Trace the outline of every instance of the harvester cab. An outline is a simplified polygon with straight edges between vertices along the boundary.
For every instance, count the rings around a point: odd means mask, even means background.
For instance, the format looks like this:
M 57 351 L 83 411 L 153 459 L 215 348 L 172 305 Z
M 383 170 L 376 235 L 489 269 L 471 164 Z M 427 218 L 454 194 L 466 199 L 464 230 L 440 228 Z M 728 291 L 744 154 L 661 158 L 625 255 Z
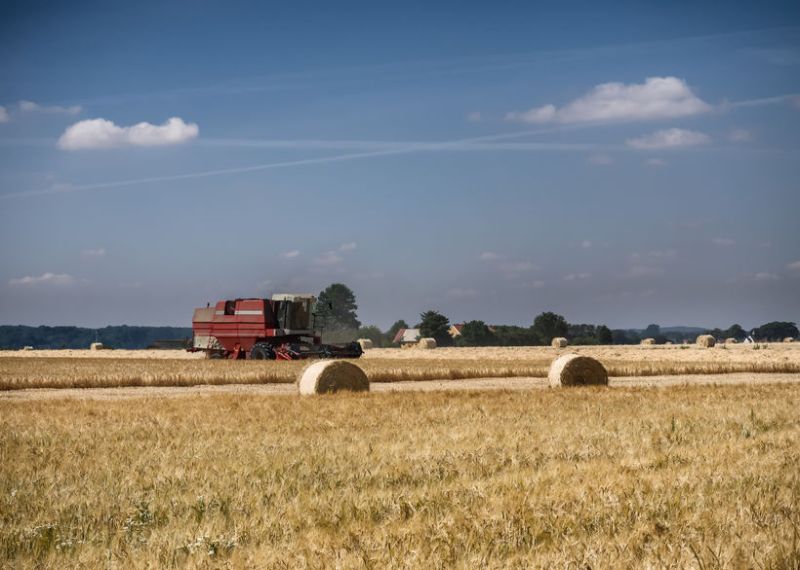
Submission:
M 315 312 L 317 303 L 314 295 L 302 294 L 274 294 L 271 299 L 251 298 L 218 301 L 215 306 L 195 309 L 193 319 L 193 342 L 190 351 L 203 351 L 211 358 L 244 359 L 271 359 L 292 360 L 310 358 L 359 358 L 363 352 L 357 342 L 341 345 L 325 345 L 321 343 L 321 333 L 318 328 L 320 314 Z

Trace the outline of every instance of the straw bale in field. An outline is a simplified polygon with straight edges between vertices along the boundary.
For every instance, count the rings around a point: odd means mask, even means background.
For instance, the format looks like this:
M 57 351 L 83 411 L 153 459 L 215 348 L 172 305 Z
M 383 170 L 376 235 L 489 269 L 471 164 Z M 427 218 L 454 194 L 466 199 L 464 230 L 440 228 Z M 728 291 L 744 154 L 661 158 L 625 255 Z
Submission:
M 642 339 L 640 344 L 643 345 L 649 346 L 651 345 L 655 345 L 655 339 L 653 338 L 644 338 L 646 339 Z
M 795 341 L 796 340 L 792 337 L 786 337 L 783 342 L 786 343 L 791 343 Z
M 436 340 L 433 338 L 422 338 L 417 342 L 417 347 L 421 349 L 435 349 L 437 346 Z
M 701 347 L 709 348 L 710 347 L 714 347 L 716 343 L 714 336 L 710 335 L 699 335 L 696 340 L 696 344 Z
M 568 342 L 566 338 L 562 337 L 554 337 L 551 342 L 551 347 L 556 348 L 563 348 L 567 346 Z
M 724 344 L 737 344 L 738 342 L 738 340 L 737 339 L 733 337 L 730 337 L 725 339 Z
M 297 382 L 298 390 L 301 395 L 332 393 L 345 390 L 352 391 L 369 391 L 369 381 L 363 370 L 353 363 L 342 360 L 321 360 L 306 367 L 299 373 Z
M 94 342 L 90 344 L 90 350 L 95 351 L 102 350 L 105 348 L 103 344 L 99 342 Z
M 357 340 L 357 341 L 363 351 L 373 348 L 373 344 L 372 340 L 364 338 L 360 339 Z
M 566 354 L 555 359 L 551 365 L 548 376 L 550 386 L 608 385 L 608 374 L 604 366 L 597 360 L 593 358 L 576 354 Z

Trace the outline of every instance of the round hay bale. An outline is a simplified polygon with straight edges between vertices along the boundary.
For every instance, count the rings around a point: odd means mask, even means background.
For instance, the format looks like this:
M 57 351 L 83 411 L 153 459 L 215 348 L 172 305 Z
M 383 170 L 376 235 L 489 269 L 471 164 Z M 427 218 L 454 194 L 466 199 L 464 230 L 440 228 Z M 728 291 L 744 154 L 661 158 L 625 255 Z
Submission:
M 714 347 L 716 343 L 714 336 L 705 334 L 707 335 L 699 335 L 696 340 L 696 344 L 701 347 L 707 348 Z
M 437 344 L 435 338 L 422 338 L 417 342 L 417 347 L 421 349 L 433 349 L 437 348 Z
M 104 349 L 104 345 L 102 343 L 98 342 L 94 342 L 90 344 L 90 350 L 95 351 L 103 350 Z
M 795 342 L 795 339 L 792 337 L 787 337 L 782 341 L 785 343 L 790 343 Z
M 641 340 L 640 344 L 643 345 L 648 346 L 655 345 L 656 343 L 654 338 L 646 338 Z
M 353 391 L 369 391 L 369 381 L 363 370 L 356 365 L 344 360 L 321 360 L 306 367 L 299 373 L 297 382 L 299 394 L 306 395 L 333 393 L 344 390 Z
M 373 343 L 371 339 L 361 338 L 363 339 L 358 339 L 357 341 L 362 350 L 366 351 L 373 348 Z
M 724 344 L 737 344 L 738 342 L 738 340 L 737 339 L 733 337 L 730 337 L 725 339 Z
M 551 342 L 551 347 L 554 348 L 563 348 L 567 346 L 568 342 L 566 338 L 562 337 L 554 337 Z
M 664 345 L 668 346 L 672 346 L 674 342 L 668 341 L 664 343 L 666 344 Z
M 565 354 L 555 359 L 551 365 L 548 376 L 550 386 L 608 385 L 608 374 L 604 366 L 597 360 L 593 358 L 576 354 Z

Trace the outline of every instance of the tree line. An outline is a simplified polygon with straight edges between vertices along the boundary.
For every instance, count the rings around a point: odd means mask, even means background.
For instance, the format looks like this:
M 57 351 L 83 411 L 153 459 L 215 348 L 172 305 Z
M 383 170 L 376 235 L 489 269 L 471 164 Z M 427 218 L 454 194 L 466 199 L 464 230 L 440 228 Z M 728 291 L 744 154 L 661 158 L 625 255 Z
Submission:
M 323 290 L 318 297 L 319 315 L 322 319 L 323 337 L 326 342 L 345 342 L 360 338 L 370 339 L 377 347 L 389 347 L 400 329 L 418 328 L 422 337 L 434 338 L 439 346 L 526 346 L 549 345 L 554 337 L 566 337 L 571 344 L 589 345 L 638 344 L 643 338 L 653 338 L 657 343 L 694 341 L 698 334 L 711 334 L 718 339 L 734 338 L 741 342 L 749 336 L 759 341 L 779 341 L 789 337 L 795 338 L 800 334 L 795 323 L 774 321 L 748 331 L 736 323 L 726 329 L 676 328 L 662 328 L 656 324 L 649 325 L 644 329 L 611 329 L 605 325 L 569 323 L 563 316 L 552 312 L 544 312 L 535 317 L 530 326 L 498 325 L 491 326 L 480 319 L 464 322 L 459 335 L 454 338 L 450 333 L 451 321 L 443 314 L 435 310 L 424 311 L 413 326 L 401 318 L 385 331 L 376 326 L 363 326 L 358 319 L 356 297 L 352 290 L 344 284 L 336 283 Z

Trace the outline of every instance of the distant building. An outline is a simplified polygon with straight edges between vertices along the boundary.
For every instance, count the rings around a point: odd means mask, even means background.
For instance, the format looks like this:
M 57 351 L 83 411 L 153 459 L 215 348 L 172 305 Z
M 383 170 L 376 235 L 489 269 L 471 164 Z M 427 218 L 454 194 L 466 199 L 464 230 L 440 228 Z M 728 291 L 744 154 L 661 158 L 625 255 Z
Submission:
M 401 346 L 412 345 L 416 344 L 419 340 L 420 336 L 420 329 L 403 328 L 399 329 L 393 340 L 393 343 L 400 344 Z

